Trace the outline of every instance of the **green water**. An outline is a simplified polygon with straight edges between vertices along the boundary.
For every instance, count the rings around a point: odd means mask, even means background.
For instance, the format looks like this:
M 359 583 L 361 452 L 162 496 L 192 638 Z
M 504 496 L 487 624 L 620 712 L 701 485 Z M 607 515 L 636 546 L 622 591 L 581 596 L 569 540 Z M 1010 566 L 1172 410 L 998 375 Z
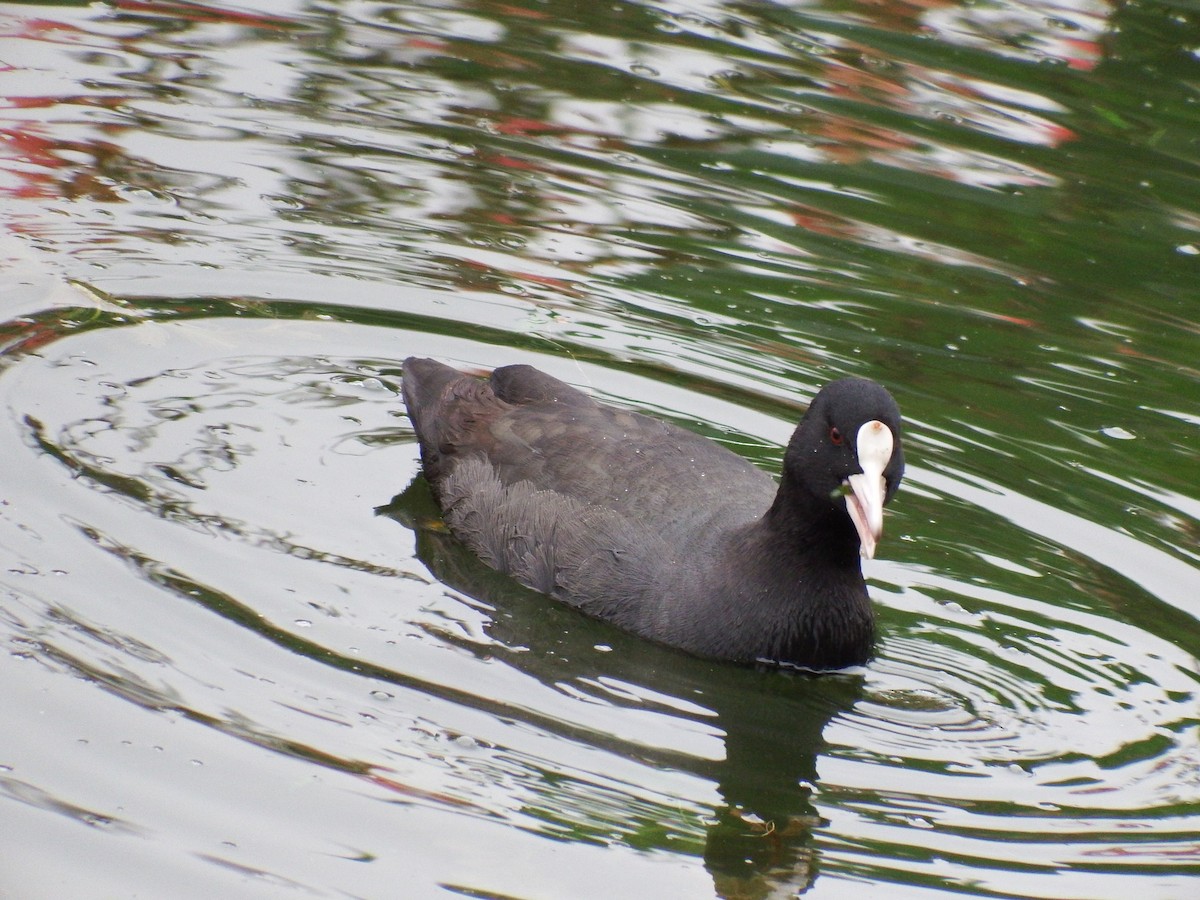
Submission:
M 0 896 L 847 897 L 1189 898 L 1200 870 L 1200 369 L 1200 22 L 1195 3 L 608 3 L 279 3 L 236 6 L 182 4 L 0 4 L 0 627 L 4 736 L 0 743 Z M 886 383 L 904 410 L 909 471 L 867 575 L 879 617 L 877 656 L 866 668 L 821 678 L 713 664 L 647 644 L 520 589 L 485 569 L 440 529 L 398 395 L 399 360 L 416 353 L 475 368 L 529 361 L 599 396 L 697 429 L 774 471 L 797 415 L 822 382 L 850 373 Z

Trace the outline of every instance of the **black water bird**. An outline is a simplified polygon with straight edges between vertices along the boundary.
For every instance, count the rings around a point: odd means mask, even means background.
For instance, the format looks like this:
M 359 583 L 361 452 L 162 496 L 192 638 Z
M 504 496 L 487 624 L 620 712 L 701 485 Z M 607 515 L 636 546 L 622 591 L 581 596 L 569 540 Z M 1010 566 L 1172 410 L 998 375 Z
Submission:
M 899 409 L 889 393 L 873 381 L 852 378 L 830 382 L 817 394 L 788 442 L 779 483 L 723 446 L 674 425 L 597 402 L 579 390 L 525 364 L 498 368 L 485 381 L 429 359 L 405 360 L 402 393 L 420 445 L 424 471 L 450 530 L 492 567 L 533 588 L 638 635 L 706 657 L 745 662 L 775 662 L 828 670 L 867 661 L 874 641 L 874 615 L 861 572 L 860 556 L 872 557 L 882 530 L 883 507 L 895 495 L 904 470 Z

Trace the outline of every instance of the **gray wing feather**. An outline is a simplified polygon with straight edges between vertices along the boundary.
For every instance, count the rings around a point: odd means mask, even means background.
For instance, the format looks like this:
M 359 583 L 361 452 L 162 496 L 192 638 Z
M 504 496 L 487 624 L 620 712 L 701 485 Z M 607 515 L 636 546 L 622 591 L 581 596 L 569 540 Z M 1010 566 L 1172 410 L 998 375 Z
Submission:
M 620 620 L 622 611 L 649 589 L 649 558 L 661 562 L 668 552 L 661 537 L 618 513 L 557 492 L 540 490 L 527 481 L 504 485 L 489 461 L 478 455 L 457 461 L 443 482 L 444 515 L 453 532 L 491 566 L 514 577 L 531 588 L 554 595 L 597 616 Z

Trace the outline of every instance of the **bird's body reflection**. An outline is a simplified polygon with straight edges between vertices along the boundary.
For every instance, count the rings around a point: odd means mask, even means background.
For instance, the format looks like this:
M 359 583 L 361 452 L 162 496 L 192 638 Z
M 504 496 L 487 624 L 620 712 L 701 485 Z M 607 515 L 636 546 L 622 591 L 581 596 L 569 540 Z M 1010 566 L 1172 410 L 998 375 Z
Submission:
M 447 532 L 424 478 L 419 477 L 380 511 L 415 530 L 417 556 L 442 584 L 488 604 L 494 610 L 487 631 L 493 642 L 487 651 L 547 685 L 602 680 L 641 686 L 706 711 L 701 721 L 723 734 L 724 759 L 700 758 L 668 748 L 649 748 L 606 735 L 589 735 L 588 741 L 621 754 L 636 756 L 653 765 L 680 769 L 712 781 L 721 799 L 706 816 L 703 857 L 718 896 L 730 898 L 793 896 L 811 886 L 821 870 L 813 836 L 823 823 L 812 801 L 812 786 L 818 782 L 817 760 L 826 745 L 822 734 L 831 718 L 852 707 L 862 694 L 862 677 L 851 672 L 815 675 L 770 667 L 760 669 L 698 659 L 629 635 L 523 587 L 488 568 Z M 596 654 L 597 643 L 612 649 Z M 661 814 L 668 819 L 672 811 L 664 806 Z

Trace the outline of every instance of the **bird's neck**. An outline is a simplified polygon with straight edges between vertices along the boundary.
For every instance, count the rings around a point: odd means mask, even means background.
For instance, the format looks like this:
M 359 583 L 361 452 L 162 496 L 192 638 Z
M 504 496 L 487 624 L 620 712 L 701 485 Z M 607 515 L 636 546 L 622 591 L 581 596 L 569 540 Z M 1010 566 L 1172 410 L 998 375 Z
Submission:
M 867 661 L 874 639 L 873 611 L 861 573 L 858 538 L 848 516 L 831 503 L 798 492 L 786 483 L 780 487 L 774 503 L 762 517 L 744 526 L 724 550 L 719 564 L 724 577 L 730 579 L 726 597 L 715 596 L 710 620 L 724 629 L 717 642 L 727 647 L 733 641 L 745 645 L 733 656 L 772 660 L 820 669 L 838 668 Z
M 759 539 L 775 545 L 782 557 L 790 557 L 806 567 L 860 570 L 860 542 L 843 500 L 817 497 L 790 478 L 785 471 L 773 503 L 758 523 Z

